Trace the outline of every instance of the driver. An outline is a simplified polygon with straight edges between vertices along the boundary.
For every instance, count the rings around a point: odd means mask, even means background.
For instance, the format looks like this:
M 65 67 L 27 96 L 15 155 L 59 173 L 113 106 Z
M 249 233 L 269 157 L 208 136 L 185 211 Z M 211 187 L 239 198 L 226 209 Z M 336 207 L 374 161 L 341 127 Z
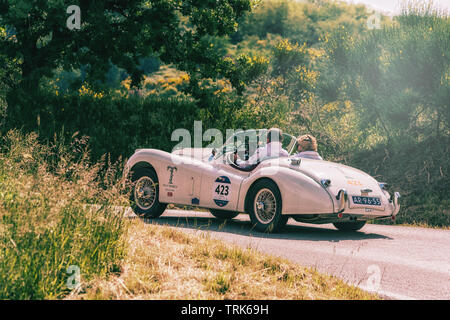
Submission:
M 282 141 L 283 137 L 282 134 L 282 130 L 277 128 L 270 128 L 267 134 L 267 143 L 264 147 L 260 147 L 256 149 L 255 153 L 246 161 L 239 159 L 237 153 L 234 154 L 234 162 L 241 167 L 245 167 L 256 164 L 269 157 L 288 157 L 289 155 L 287 151 L 282 148 Z

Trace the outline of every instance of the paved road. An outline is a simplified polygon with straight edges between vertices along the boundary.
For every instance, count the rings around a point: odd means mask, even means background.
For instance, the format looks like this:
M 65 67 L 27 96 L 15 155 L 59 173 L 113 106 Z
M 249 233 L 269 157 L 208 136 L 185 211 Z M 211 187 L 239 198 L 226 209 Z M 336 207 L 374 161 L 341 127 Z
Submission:
M 377 225 L 367 225 L 358 232 L 353 233 L 337 231 L 331 224 L 323 225 L 312 225 L 297 223 L 291 218 L 282 233 L 272 234 L 264 234 L 252 229 L 248 216 L 243 214 L 224 224 L 205 212 L 174 210 L 167 210 L 160 218 L 148 222 L 176 227 L 187 232 L 208 232 L 212 237 L 244 247 L 250 247 L 275 256 L 281 256 L 304 266 L 316 268 L 318 271 L 336 276 L 370 291 L 375 291 L 388 298 L 399 299 L 443 299 L 450 300 L 450 230 L 438 230 L 423 228 Z

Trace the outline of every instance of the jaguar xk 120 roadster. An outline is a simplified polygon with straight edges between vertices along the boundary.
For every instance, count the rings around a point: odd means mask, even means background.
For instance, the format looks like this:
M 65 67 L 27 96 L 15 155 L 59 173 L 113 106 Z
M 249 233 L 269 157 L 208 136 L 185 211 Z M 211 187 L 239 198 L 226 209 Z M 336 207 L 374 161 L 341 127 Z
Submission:
M 243 158 L 248 158 L 256 149 L 249 150 L 246 135 L 241 132 L 228 139 L 219 150 L 200 149 L 202 155 L 199 160 L 191 156 L 196 150 L 187 148 L 173 151 L 172 153 L 154 149 L 138 149 L 127 162 L 125 173 L 131 183 L 131 206 L 136 215 L 148 218 L 158 218 L 169 204 L 196 206 L 209 209 L 214 216 L 220 219 L 232 219 L 240 213 L 248 213 L 256 230 L 263 232 L 275 232 L 281 230 L 290 217 L 300 222 L 316 224 L 333 223 L 338 230 L 355 231 L 361 229 L 368 220 L 383 219 L 394 219 L 400 208 L 399 202 L 400 194 L 396 192 L 390 195 L 386 189 L 386 183 L 381 183 L 362 171 L 345 165 L 327 161 L 298 158 L 292 155 L 296 147 L 296 139 L 291 135 L 283 134 L 283 147 L 291 156 L 282 158 L 267 158 L 251 166 L 242 168 L 232 161 L 236 152 Z M 258 145 L 263 147 L 267 130 L 257 130 Z

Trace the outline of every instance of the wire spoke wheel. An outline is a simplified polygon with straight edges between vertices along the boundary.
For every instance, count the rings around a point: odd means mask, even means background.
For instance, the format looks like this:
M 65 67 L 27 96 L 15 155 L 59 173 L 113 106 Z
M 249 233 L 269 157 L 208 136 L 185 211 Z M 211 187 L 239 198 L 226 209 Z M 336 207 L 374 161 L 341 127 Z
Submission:
M 266 188 L 262 188 L 264 189 L 259 190 L 255 197 L 254 204 L 254 210 L 256 217 L 261 223 L 266 224 L 270 223 L 274 218 L 276 214 L 277 206 L 276 200 L 275 196 L 271 190 Z
M 133 211 L 137 216 L 145 218 L 158 218 L 163 213 L 167 206 L 167 203 L 159 203 L 159 190 L 158 177 L 156 173 L 152 168 L 140 168 L 132 169 L 132 173 L 130 179 L 132 183 L 132 190 L 130 193 L 130 205 Z
M 134 190 L 134 198 L 137 206 L 143 210 L 147 210 L 152 207 L 155 202 L 156 198 L 156 186 L 153 180 L 149 177 L 143 175 L 136 183 Z
M 246 209 L 250 215 L 250 219 L 255 229 L 260 232 L 271 233 L 280 231 L 286 224 L 289 217 L 282 214 L 282 200 L 280 191 L 276 183 L 271 180 L 263 178 L 255 182 L 248 192 L 247 199 Z

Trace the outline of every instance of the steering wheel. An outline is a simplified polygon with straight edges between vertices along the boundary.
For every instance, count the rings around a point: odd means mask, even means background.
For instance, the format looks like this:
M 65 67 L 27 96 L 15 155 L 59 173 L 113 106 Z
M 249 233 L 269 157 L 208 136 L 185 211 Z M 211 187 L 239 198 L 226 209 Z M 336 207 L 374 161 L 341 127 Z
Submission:
M 259 164 L 260 162 L 258 161 L 257 163 L 249 165 L 245 167 L 242 167 L 238 165 L 234 162 L 234 154 L 235 153 L 231 152 L 226 155 L 226 157 L 227 163 L 232 167 L 240 171 L 249 172 L 253 171 Z
M 234 161 L 234 154 L 233 152 L 229 152 L 226 156 L 226 160 L 228 164 L 232 164 L 236 165 L 236 163 Z

